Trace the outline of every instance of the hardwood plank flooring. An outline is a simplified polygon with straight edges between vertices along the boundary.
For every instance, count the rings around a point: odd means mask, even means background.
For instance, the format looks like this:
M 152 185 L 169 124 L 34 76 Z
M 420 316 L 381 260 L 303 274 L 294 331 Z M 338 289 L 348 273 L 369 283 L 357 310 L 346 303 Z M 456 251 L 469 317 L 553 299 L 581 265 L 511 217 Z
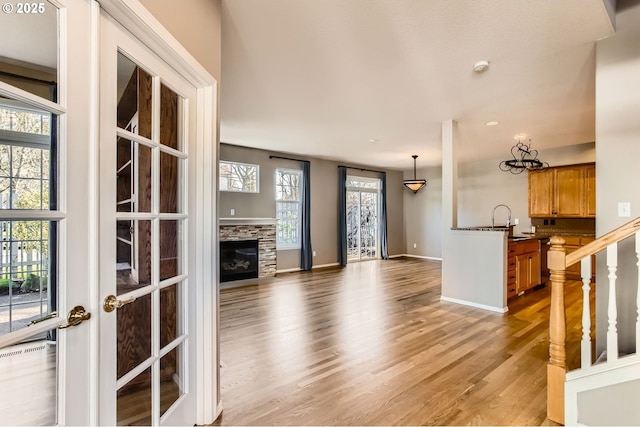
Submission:
M 57 397 L 56 388 L 57 356 L 56 345 L 43 340 L 20 344 L 1 349 L 0 358 L 0 425 L 5 426 L 27 425 L 34 426 L 38 425 L 47 426 L 56 424 L 56 411 Z
M 224 411 L 214 425 L 552 425 L 546 418 L 546 365 L 548 354 L 549 286 L 516 298 L 506 315 L 440 301 L 440 262 L 420 259 L 400 258 L 386 261 L 371 261 L 306 272 L 282 274 L 269 284 L 222 290 L 220 297 L 221 395 Z M 581 298 L 580 282 L 570 282 L 567 287 L 568 336 L 576 342 L 569 346 L 571 354 L 579 352 L 580 310 L 572 308 Z M 568 361 L 575 364 L 577 359 L 572 356 Z

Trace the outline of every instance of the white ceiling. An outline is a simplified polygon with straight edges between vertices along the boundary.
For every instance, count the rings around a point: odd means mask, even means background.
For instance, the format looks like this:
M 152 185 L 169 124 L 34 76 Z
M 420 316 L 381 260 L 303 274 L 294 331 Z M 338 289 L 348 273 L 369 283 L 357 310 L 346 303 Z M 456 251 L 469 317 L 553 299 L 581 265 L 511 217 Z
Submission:
M 221 142 L 395 169 L 412 169 L 411 154 L 419 154 L 418 166 L 441 164 L 441 122 L 449 118 L 457 121 L 461 159 L 507 157 L 516 134 L 525 133 L 536 150 L 595 141 L 595 42 L 613 32 L 602 0 L 222 0 Z M 473 63 L 488 59 L 491 68 L 480 74 L 473 73 Z M 487 127 L 485 122 L 500 121 L 499 126 Z

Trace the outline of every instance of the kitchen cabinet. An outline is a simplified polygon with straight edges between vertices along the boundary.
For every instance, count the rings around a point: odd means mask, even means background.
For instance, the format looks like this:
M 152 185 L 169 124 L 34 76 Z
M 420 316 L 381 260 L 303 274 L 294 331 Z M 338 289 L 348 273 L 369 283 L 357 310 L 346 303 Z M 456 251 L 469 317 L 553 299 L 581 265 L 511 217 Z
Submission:
M 586 200 L 585 216 L 588 217 L 595 218 L 596 214 L 596 177 L 595 164 L 585 165 L 585 202 Z
M 529 216 L 545 218 L 578 218 L 595 217 L 595 164 L 582 164 L 550 168 L 545 170 L 529 172 Z
M 541 282 L 540 256 L 538 239 L 533 239 L 515 242 L 509 242 L 508 248 L 507 275 L 507 298 L 510 299 L 540 284 Z
M 518 295 L 517 288 L 516 261 L 515 247 L 515 243 L 510 242 L 508 246 L 507 273 L 507 299 L 510 299 Z
M 527 241 L 516 242 L 516 292 L 518 294 L 532 288 L 540 283 L 540 257 L 538 243 L 538 239 L 525 240 Z
M 554 210 L 555 176 L 555 169 L 540 170 L 542 171 L 529 172 L 528 176 L 529 180 L 529 217 L 551 217 Z

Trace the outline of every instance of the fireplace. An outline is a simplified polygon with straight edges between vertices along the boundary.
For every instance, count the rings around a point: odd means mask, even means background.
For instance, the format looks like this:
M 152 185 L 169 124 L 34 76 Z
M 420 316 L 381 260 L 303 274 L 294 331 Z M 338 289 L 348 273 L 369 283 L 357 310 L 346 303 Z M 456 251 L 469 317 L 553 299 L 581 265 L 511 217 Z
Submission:
M 251 240 L 233 240 L 220 242 L 220 283 L 225 282 L 239 280 L 250 279 L 259 277 L 258 244 L 258 239 Z

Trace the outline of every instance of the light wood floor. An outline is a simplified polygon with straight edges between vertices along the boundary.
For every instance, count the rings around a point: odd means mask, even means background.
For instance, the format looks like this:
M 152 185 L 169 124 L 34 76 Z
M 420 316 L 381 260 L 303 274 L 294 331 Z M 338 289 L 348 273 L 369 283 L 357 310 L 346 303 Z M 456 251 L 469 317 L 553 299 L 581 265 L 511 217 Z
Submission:
M 273 283 L 221 291 L 221 394 L 224 410 L 216 425 L 543 425 L 554 424 L 546 419 L 546 364 L 548 357 L 548 336 L 549 286 L 517 298 L 510 306 L 510 312 L 504 315 L 440 301 L 440 262 L 409 258 L 349 264 L 346 268 L 334 268 L 279 275 Z M 572 308 L 581 296 L 579 281 L 567 286 L 568 336 L 577 343 L 569 348 L 570 353 L 578 353 L 580 311 Z M 575 365 L 578 361 L 573 356 L 568 363 Z
M 57 402 L 56 387 L 57 356 L 56 345 L 42 340 L 24 344 L 19 344 L 3 349 L 0 355 L 0 425 L 5 426 L 27 425 L 32 426 L 40 425 L 47 426 L 56 424 L 56 406 Z

